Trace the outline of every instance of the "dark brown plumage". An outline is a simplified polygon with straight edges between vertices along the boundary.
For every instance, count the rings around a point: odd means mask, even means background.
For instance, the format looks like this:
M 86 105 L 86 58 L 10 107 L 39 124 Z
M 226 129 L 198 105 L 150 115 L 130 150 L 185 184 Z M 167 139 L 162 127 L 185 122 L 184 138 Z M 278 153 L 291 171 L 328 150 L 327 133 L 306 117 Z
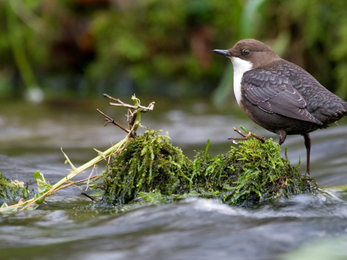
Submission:
M 280 58 L 270 47 L 259 41 L 252 39 L 245 39 L 238 42 L 230 50 L 214 50 L 214 52 L 230 58 L 234 67 L 234 92 L 239 105 L 246 115 L 259 125 L 272 132 L 280 135 L 279 144 L 283 143 L 288 135 L 300 134 L 304 136 L 307 153 L 307 159 L 306 174 L 310 174 L 310 153 L 311 141 L 309 133 L 318 129 L 325 128 L 330 124 L 337 121 L 346 115 L 347 103 L 343 100 L 326 89 L 312 76 L 307 72 L 298 66 L 290 62 Z

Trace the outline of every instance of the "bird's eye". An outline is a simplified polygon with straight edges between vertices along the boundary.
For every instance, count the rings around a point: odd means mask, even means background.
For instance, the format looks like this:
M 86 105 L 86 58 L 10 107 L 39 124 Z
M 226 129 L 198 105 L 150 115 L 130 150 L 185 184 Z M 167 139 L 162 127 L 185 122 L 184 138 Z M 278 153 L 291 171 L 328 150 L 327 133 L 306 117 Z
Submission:
M 243 49 L 242 52 L 243 54 L 248 55 L 250 54 L 250 50 L 246 49 Z

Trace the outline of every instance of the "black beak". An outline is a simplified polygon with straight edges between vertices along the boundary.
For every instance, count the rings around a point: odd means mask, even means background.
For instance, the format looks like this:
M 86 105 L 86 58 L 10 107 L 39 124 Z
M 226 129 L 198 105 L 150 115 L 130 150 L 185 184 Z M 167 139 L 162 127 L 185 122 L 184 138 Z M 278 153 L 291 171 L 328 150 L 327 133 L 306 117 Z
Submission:
M 216 49 L 212 51 L 214 52 L 221 55 L 228 57 L 230 57 L 231 56 L 229 52 L 227 51 L 229 50 L 222 50 Z

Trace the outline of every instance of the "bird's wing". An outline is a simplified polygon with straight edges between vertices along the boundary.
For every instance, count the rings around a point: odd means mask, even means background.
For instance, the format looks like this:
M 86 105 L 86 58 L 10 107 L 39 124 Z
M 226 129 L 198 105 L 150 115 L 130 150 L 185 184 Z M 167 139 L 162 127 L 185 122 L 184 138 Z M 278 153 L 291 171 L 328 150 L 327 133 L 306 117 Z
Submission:
M 271 72 L 264 70 L 256 69 L 245 72 L 241 80 L 242 91 L 247 99 L 253 104 L 257 106 L 264 111 L 270 113 L 274 113 L 291 118 L 314 123 L 321 125 L 323 124 L 313 116 L 306 108 L 306 102 L 301 95 L 292 85 L 289 79 L 271 73 Z

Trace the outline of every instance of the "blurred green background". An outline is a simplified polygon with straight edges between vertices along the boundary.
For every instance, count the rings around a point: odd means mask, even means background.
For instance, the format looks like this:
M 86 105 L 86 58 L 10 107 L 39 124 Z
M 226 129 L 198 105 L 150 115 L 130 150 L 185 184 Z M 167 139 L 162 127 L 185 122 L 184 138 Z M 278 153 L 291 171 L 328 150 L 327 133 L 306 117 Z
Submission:
M 171 98 L 184 97 L 211 97 L 218 104 L 223 104 L 230 93 L 232 84 L 232 67 L 229 60 L 213 54 L 213 48 L 226 49 L 232 47 L 235 42 L 243 38 L 256 38 L 270 45 L 283 57 L 303 67 L 316 77 L 323 85 L 347 100 L 347 14 L 347 1 L 325 0 L 304 1 L 300 0 L 165 0 L 2 0 L 0 4 L 0 99 L 25 98 L 35 101 L 76 98 L 87 99 L 99 96 L 105 92 L 118 97 L 129 96 L 135 93 L 139 96 L 163 96 Z

